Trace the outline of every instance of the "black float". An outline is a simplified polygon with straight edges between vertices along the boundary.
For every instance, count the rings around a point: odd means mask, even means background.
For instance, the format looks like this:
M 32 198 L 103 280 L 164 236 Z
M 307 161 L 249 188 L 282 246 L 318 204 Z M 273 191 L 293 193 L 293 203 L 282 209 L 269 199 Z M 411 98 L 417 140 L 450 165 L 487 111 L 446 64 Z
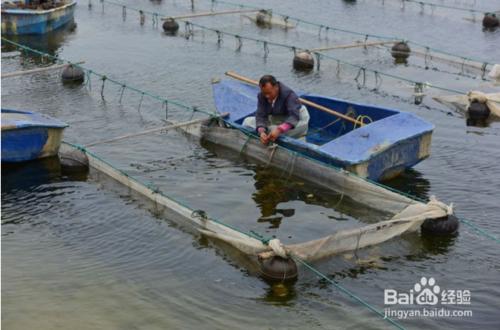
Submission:
M 63 83 L 77 84 L 82 83 L 83 83 L 85 79 L 85 75 L 84 71 L 80 68 L 73 65 L 68 65 L 62 72 L 61 76 Z
M 422 233 L 426 234 L 437 235 L 448 235 L 453 234 L 457 232 L 459 226 L 459 222 L 457 217 L 453 215 L 449 215 L 447 216 L 435 219 L 429 219 L 425 220 L 421 227 Z
M 467 111 L 469 118 L 475 121 L 482 121 L 486 120 L 489 116 L 491 112 L 486 103 L 481 102 L 477 100 L 472 100 L 468 108 L 467 107 Z
M 263 277 L 267 280 L 272 281 L 287 281 L 296 279 L 298 276 L 298 271 L 296 263 L 290 258 L 284 258 L 277 256 L 272 257 L 263 259 L 259 257 L 260 272 Z
M 175 35 L 179 29 L 179 24 L 172 18 L 167 18 L 163 24 L 162 26 L 165 33 L 171 35 Z
M 396 64 L 404 64 L 410 55 L 411 51 L 411 50 L 407 43 L 402 41 L 395 44 L 394 45 L 391 49 L 391 54 L 395 60 Z
M 306 51 L 301 51 L 296 54 L 293 59 L 293 68 L 297 70 L 306 71 L 312 70 L 314 67 L 314 59 L 311 53 Z
M 495 13 L 485 13 L 485 15 L 482 22 L 484 28 L 491 29 L 498 27 L 500 24 L 500 22 L 498 18 Z

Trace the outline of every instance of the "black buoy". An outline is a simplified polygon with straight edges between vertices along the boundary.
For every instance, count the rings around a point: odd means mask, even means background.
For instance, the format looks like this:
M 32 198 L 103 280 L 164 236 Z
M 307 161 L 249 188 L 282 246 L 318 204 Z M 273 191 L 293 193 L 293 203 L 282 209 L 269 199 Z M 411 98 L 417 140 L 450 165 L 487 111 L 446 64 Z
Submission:
M 305 71 L 312 70 L 314 67 L 314 59 L 311 53 L 306 51 L 301 51 L 303 52 L 299 52 L 294 56 L 293 61 L 293 68 L 297 70 L 301 70 Z
M 63 83 L 83 83 L 85 79 L 85 75 L 84 71 L 80 68 L 72 65 L 68 65 L 62 72 L 61 76 Z
M 167 18 L 163 24 L 162 27 L 166 34 L 172 35 L 176 34 L 179 29 L 179 24 L 172 18 Z
M 263 259 L 259 258 L 260 270 L 262 276 L 266 279 L 272 281 L 287 281 L 296 279 L 298 276 L 298 271 L 296 263 L 290 258 L 284 258 L 277 256 L 272 256 L 274 257 Z
M 256 15 L 256 24 L 260 26 L 270 26 L 271 22 L 272 14 L 270 11 L 262 9 Z
M 444 235 L 453 234 L 457 232 L 459 226 L 459 222 L 456 216 L 452 215 L 449 215 L 444 217 L 433 219 L 429 219 L 425 220 L 421 227 L 422 232 L 426 234 L 439 235 Z
M 486 120 L 489 116 L 491 111 L 490 110 L 486 104 L 478 101 L 479 100 L 472 100 L 467 110 L 469 118 L 475 121 Z
M 394 58 L 397 64 L 406 63 L 406 61 L 410 55 L 411 51 L 411 50 L 407 43 L 402 41 L 393 45 L 391 49 L 391 54 Z
M 498 18 L 495 13 L 485 13 L 485 15 L 482 22 L 484 28 L 492 29 L 498 27 L 500 24 L 500 22 Z

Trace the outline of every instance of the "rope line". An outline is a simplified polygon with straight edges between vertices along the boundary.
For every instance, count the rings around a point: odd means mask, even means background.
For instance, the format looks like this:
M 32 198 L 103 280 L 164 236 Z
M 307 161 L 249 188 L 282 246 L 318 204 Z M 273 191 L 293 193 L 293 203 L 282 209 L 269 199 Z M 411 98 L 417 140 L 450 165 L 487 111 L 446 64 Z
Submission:
M 406 329 L 404 327 L 389 317 L 386 317 L 383 313 L 373 306 L 355 294 L 353 293 L 336 281 L 332 279 L 315 268 L 308 263 L 302 260 L 296 256 L 292 254 L 292 259 L 306 267 L 309 270 L 315 274 L 319 277 L 325 280 L 336 287 L 340 291 L 359 303 L 370 310 L 376 314 L 384 320 L 385 320 L 398 329 L 402 330 Z
M 40 56 L 46 56 L 51 59 L 60 63 L 67 63 L 85 71 L 87 75 L 87 84 L 91 87 L 91 79 L 89 79 L 91 75 L 95 75 L 102 81 L 101 92 L 101 96 L 104 97 L 104 84 L 106 81 L 121 87 L 121 88 L 131 90 L 138 94 L 142 94 L 161 102 L 167 102 L 183 109 L 202 113 L 207 115 L 210 117 L 214 117 L 214 111 L 203 110 L 183 103 L 181 102 L 165 98 L 155 94 L 141 90 L 140 89 L 111 78 L 107 76 L 70 61 L 62 59 L 56 56 L 45 53 L 2 37 L 2 41 L 10 44 L 26 51 L 31 52 Z
M 287 21 L 292 20 L 298 23 L 313 26 L 317 28 L 324 28 L 328 30 L 331 30 L 348 34 L 379 39 L 388 40 L 405 40 L 409 44 L 411 44 L 422 47 L 428 47 L 417 42 L 403 38 L 395 36 L 391 36 L 379 35 L 368 33 L 350 30 L 311 21 L 306 20 L 298 17 L 294 17 L 287 14 L 277 12 L 273 10 L 273 14 L 280 16 Z M 219 3 L 228 6 L 235 6 L 242 7 L 250 9 L 263 9 L 256 6 L 248 5 L 244 5 L 228 1 L 222 0 L 210 0 L 214 3 Z M 464 58 L 464 56 L 456 54 L 451 53 L 437 48 L 429 47 L 432 51 L 443 54 L 460 58 Z M 489 65 L 494 64 L 483 60 L 466 57 L 468 61 L 473 61 L 481 63 L 485 62 Z M 420 2 L 419 0 L 414 2 Z M 468 8 L 466 11 L 470 11 Z
M 217 33 L 217 42 L 219 45 L 222 43 L 224 35 L 233 37 L 236 39 L 249 40 L 258 43 L 262 43 L 264 47 L 264 58 L 267 58 L 269 51 L 269 46 L 273 46 L 288 49 L 293 51 L 297 49 L 306 49 L 297 46 L 271 41 L 243 35 L 208 27 L 197 23 L 189 22 L 191 26 Z M 337 62 L 357 69 L 363 71 L 366 75 L 366 71 L 373 73 L 377 72 L 377 75 L 384 76 L 403 81 L 413 84 L 422 82 L 418 81 L 415 81 L 411 79 L 393 74 L 383 72 L 356 64 L 342 60 L 331 55 L 322 53 L 320 57 L 327 59 L 333 60 Z M 465 94 L 468 92 L 465 91 L 448 88 L 432 84 L 427 84 L 427 87 L 452 93 L 459 94 Z M 106 0 L 102 0 L 118 6 L 122 6 L 122 4 Z M 129 7 L 129 9 L 139 11 L 140 9 Z M 366 37 L 367 33 L 362 35 Z

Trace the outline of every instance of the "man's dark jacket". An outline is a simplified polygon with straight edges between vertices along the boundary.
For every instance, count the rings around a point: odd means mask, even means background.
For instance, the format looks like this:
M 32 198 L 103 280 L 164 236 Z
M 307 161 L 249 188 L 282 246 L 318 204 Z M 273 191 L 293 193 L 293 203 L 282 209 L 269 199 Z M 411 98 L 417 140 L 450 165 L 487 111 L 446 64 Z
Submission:
M 279 88 L 279 93 L 273 107 L 268 101 L 261 92 L 258 95 L 258 107 L 256 113 L 256 126 L 257 130 L 261 127 L 267 128 L 269 124 L 268 115 L 277 115 L 286 116 L 284 121 L 295 127 L 300 119 L 300 111 L 301 105 L 298 96 L 292 90 L 282 83 L 278 82 Z

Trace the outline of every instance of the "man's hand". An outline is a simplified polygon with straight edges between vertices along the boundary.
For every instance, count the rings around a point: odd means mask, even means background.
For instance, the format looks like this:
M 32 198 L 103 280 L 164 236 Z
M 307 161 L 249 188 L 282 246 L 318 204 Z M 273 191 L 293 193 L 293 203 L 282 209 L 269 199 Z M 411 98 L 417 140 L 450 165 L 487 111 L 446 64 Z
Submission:
M 279 128 L 274 128 L 270 134 L 269 133 L 268 139 L 273 142 L 280 136 L 281 132 Z
M 263 133 L 260 133 L 260 140 L 262 144 L 267 145 L 269 142 L 269 137 L 265 132 L 261 132 Z

